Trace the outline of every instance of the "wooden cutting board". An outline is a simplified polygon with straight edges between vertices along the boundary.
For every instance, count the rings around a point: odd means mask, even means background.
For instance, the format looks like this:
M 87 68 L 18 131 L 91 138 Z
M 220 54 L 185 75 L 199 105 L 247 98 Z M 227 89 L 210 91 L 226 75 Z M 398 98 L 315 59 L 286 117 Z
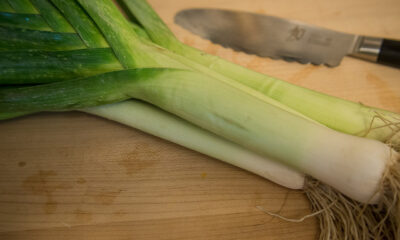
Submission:
M 67 113 L 43 113 L 8 121 L 0 122 L 0 239 L 101 239 L 311 239 L 315 239 L 317 232 L 317 221 L 312 218 L 300 223 L 291 223 L 274 218 L 258 210 L 255 206 L 261 206 L 267 210 L 291 218 L 299 218 L 310 213 L 308 201 L 301 191 L 288 190 L 252 174 L 134 129 L 83 113 L 71 112 Z M 150 0 L 150 2 L 182 42 L 250 68 L 288 81 L 293 83 L 340 97 L 400 113 L 400 70 L 370 63 L 346 57 L 338 68 L 291 63 L 248 55 L 220 47 L 198 37 L 174 24 L 173 17 L 178 10 L 191 7 L 214 7 L 250 11 L 294 19 L 346 32 L 400 39 L 400 2 L 396 0 L 342 0 L 330 1 L 308 0 L 247 0 Z

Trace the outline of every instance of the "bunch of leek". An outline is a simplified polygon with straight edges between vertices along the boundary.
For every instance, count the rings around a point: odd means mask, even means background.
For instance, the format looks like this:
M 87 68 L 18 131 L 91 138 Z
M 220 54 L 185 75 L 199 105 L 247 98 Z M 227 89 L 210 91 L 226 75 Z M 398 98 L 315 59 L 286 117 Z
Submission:
M 397 149 L 400 143 L 399 126 L 399 114 L 346 101 L 292 85 L 282 81 L 251 71 L 189 47 L 179 42 L 148 4 L 142 0 L 122 0 L 138 23 L 129 22 L 111 1 L 59 0 L 16 0 L 0 2 L 0 85 L 0 120 L 42 111 L 82 110 L 133 126 L 236 165 L 293 188 L 307 187 L 312 201 L 322 196 L 313 197 L 315 193 L 326 194 L 327 186 L 312 188 L 314 181 L 305 181 L 304 174 L 319 180 L 347 196 L 332 200 L 323 198 L 314 206 L 333 206 L 329 200 L 334 201 L 336 209 L 354 207 L 354 212 L 365 206 L 358 202 L 378 205 L 369 205 L 361 213 L 369 217 L 357 219 L 361 227 L 352 226 L 356 221 L 344 218 L 339 226 L 323 233 L 322 237 L 341 240 L 343 236 L 356 238 L 398 238 L 400 234 L 398 217 L 400 206 L 398 192 L 400 184 L 399 154 L 383 142 L 389 142 Z M 182 136 L 177 136 L 172 128 L 184 131 Z M 168 124 L 172 129 L 166 130 L 161 124 Z M 321 226 L 329 228 L 330 221 Z M 353 218 L 351 210 L 347 218 Z M 330 111 L 326 112 L 327 104 Z

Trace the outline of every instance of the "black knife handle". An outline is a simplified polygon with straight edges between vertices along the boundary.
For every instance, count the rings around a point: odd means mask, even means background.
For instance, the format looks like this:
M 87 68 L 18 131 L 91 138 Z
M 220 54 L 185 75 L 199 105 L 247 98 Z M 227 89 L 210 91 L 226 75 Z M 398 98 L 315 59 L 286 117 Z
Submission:
M 383 39 L 382 43 L 377 60 L 378 63 L 395 67 L 400 68 L 400 41 L 393 40 L 387 39 Z

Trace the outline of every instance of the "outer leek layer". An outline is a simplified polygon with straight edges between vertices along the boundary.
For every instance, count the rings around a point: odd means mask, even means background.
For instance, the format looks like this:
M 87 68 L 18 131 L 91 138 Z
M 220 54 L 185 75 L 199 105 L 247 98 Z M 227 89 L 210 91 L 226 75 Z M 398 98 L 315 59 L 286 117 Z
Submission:
M 72 33 L 58 33 L 43 31 L 29 30 L 17 28 L 3 27 L 0 26 L 0 51 L 19 50 L 45 50 L 49 51 L 64 50 L 71 50 L 87 48 L 82 41 L 76 34 Z
M 15 12 L 14 10 L 8 2 L 7 0 L 0 0 L 0 11 L 3 12 Z
M 40 14 L 50 27 L 56 32 L 75 32 L 75 31 L 68 22 L 56 8 L 47 0 L 30 0 L 34 6 L 39 12 Z
M 93 22 L 86 14 L 80 6 L 75 1 L 67 0 L 52 0 L 52 1 L 64 15 L 74 28 L 81 38 L 86 45 L 91 48 L 100 48 L 107 47 L 108 45 L 104 38 Z M 91 1 L 95 3 L 97 1 Z
M 97 48 L 95 49 L 87 49 L 68 51 L 33 51 L 29 52 L 21 51 L 9 51 L 1 53 L 0 64 L 0 84 L 32 84 L 53 82 L 72 79 L 79 78 L 122 69 L 121 65 L 110 48 Z
M 29 0 L 8 0 L 9 3 L 16 12 L 20 13 L 24 13 L 33 14 L 37 13 L 37 11 L 34 6 L 33 6 Z
M 4 12 L 0 12 L 0 26 L 16 27 L 20 27 L 33 30 L 51 31 L 51 29 L 39 14 L 21 14 Z

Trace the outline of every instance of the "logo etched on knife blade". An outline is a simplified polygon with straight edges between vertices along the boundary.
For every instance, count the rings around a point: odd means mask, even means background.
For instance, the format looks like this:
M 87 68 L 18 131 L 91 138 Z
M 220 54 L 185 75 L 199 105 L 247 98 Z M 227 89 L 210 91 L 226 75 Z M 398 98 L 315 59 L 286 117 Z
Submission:
M 296 26 L 291 30 L 290 30 L 288 38 L 287 37 L 286 41 L 296 41 L 301 40 L 304 35 L 306 31 L 305 29 L 300 27 L 301 26 Z

